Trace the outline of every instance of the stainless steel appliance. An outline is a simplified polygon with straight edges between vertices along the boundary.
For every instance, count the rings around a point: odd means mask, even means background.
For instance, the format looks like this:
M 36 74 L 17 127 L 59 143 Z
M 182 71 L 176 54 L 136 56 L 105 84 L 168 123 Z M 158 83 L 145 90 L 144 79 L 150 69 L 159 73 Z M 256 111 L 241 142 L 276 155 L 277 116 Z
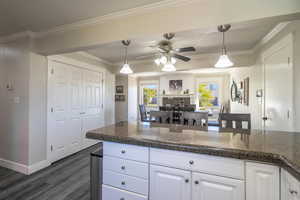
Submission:
M 90 178 L 91 196 L 91 200 L 102 200 L 102 170 L 103 156 L 103 152 L 102 145 L 101 143 L 101 147 L 95 151 L 91 153 L 90 164 Z

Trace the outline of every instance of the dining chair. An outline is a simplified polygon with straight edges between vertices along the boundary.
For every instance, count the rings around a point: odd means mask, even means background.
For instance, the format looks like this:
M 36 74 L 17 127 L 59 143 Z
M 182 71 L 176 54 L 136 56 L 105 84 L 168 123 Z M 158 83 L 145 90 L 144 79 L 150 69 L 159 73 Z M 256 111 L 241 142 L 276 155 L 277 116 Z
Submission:
M 150 111 L 150 119 L 154 121 L 152 122 L 161 123 L 170 123 L 172 118 L 171 114 L 173 113 L 166 111 Z
M 150 122 L 151 120 L 152 119 L 148 117 L 146 110 L 145 105 L 141 104 L 140 106 L 139 104 L 140 118 L 142 122 Z
M 183 125 L 187 124 L 189 126 L 195 126 L 204 128 L 208 126 L 208 112 L 183 112 L 182 119 L 183 119 L 182 122 Z
M 251 129 L 251 115 L 248 113 L 221 113 L 219 116 L 219 120 L 220 128 L 238 129 Z M 247 123 L 247 128 L 244 128 L 243 126 L 243 122 L 246 123 Z M 224 122 L 226 123 L 223 123 Z

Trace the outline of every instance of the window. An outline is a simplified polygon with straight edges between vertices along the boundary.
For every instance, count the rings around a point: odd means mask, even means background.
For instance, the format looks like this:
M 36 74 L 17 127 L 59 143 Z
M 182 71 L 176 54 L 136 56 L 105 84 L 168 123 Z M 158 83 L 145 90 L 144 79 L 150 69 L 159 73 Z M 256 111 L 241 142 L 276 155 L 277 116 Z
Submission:
M 199 98 L 198 96 L 199 102 L 199 107 L 201 108 L 216 107 L 220 105 L 219 92 L 219 84 L 217 83 L 199 83 L 198 86 L 198 90 Z
M 156 83 L 145 83 L 140 85 L 140 93 L 141 91 L 140 98 L 140 103 L 145 105 L 149 107 L 158 106 L 158 84 Z

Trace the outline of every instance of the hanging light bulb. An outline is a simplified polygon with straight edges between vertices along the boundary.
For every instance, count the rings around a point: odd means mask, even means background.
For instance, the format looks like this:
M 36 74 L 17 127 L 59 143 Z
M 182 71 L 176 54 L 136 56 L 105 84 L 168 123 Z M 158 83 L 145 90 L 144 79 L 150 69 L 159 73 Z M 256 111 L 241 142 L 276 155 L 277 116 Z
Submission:
M 161 58 L 158 58 L 154 60 L 155 64 L 159 66 L 161 64 L 160 59 Z
M 219 33 L 220 32 L 221 32 L 223 37 L 222 40 L 222 52 L 216 64 L 215 65 L 216 68 L 225 68 L 233 66 L 234 64 L 229 58 L 227 54 L 227 52 L 225 44 L 225 32 L 229 30 L 231 26 L 232 25 L 226 24 L 228 25 L 224 25 L 218 26 Z
M 167 57 L 166 56 L 162 56 L 160 59 L 161 64 L 166 65 L 168 61 Z
M 171 57 L 171 62 L 173 65 L 176 64 L 177 60 L 173 57 Z
M 129 63 L 128 65 L 127 54 L 127 49 L 130 44 L 131 41 L 129 40 L 123 40 L 122 42 L 125 47 L 125 60 L 123 65 L 120 71 L 120 73 L 125 74 L 129 74 L 133 73 L 132 68 L 131 70 Z

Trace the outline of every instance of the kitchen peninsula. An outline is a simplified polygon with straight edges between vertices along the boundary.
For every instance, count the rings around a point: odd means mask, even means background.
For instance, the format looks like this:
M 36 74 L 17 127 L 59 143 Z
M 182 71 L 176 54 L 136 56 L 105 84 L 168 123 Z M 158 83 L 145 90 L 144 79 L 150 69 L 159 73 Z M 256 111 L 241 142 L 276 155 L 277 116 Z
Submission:
M 210 200 L 214 199 L 233 200 L 280 200 L 299 199 L 300 161 L 300 137 L 297 133 L 275 132 L 265 132 L 254 130 L 248 133 L 189 130 L 179 126 L 154 127 L 149 123 L 120 123 L 87 132 L 87 138 L 100 140 L 104 141 L 103 148 L 103 200 L 114 199 L 127 199 L 140 200 L 144 199 L 157 200 L 171 199 L 178 200 Z

